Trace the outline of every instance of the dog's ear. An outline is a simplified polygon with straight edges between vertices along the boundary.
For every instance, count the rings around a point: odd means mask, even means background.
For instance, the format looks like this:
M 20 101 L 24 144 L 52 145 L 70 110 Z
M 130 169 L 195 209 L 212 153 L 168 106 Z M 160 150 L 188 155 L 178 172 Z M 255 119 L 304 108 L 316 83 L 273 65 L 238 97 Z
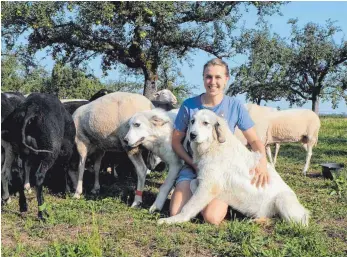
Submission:
M 158 126 L 162 126 L 168 122 L 168 121 L 165 120 L 155 115 L 151 117 L 150 121 L 153 125 Z
M 225 132 L 221 125 L 219 121 L 217 121 L 214 126 L 215 136 L 216 134 L 216 139 L 217 139 L 219 143 L 224 143 L 226 141 L 225 136 Z

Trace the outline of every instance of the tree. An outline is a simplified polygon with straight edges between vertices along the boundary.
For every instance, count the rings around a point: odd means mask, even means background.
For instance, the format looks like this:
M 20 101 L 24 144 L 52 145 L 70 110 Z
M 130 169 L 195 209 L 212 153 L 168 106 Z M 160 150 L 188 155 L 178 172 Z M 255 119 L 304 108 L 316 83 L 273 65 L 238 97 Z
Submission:
M 257 31 L 246 31 L 243 38 L 248 38 L 246 44 L 249 50 L 248 61 L 247 63 L 235 68 L 231 68 L 231 74 L 232 82 L 227 91 L 227 95 L 234 95 L 246 93 L 246 99 L 259 105 L 262 100 L 269 101 L 278 101 L 287 96 L 288 90 L 285 90 L 280 86 L 285 74 L 285 67 L 287 64 L 288 51 L 284 42 L 277 34 L 271 35 L 268 27 L 266 25 L 261 29 Z
M 32 54 L 41 49 L 49 49 L 53 57 L 63 63 L 70 62 L 76 66 L 98 55 L 102 55 L 102 67 L 105 72 L 119 63 L 125 64 L 129 68 L 141 71 L 144 77 L 144 95 L 150 98 L 157 89 L 156 85 L 159 66 L 165 58 L 174 57 L 179 59 L 195 49 L 200 49 L 219 57 L 228 57 L 234 54 L 239 41 L 231 32 L 235 29 L 235 25 L 240 17 L 239 6 L 244 5 L 256 6 L 259 15 L 267 15 L 277 11 L 282 2 L 156 2 L 152 1 L 136 2 L 120 1 L 122 2 L 2 2 L 2 33 L 5 44 L 9 47 L 13 47 L 19 35 L 28 32 L 28 53 Z
M 290 89 L 291 93 L 287 98 L 291 103 L 297 103 L 302 104 L 308 100 L 312 100 L 312 110 L 319 113 L 319 102 L 320 98 L 331 99 L 335 107 L 337 103 L 341 98 L 347 99 L 347 92 L 343 82 L 346 78 L 347 45 L 347 41 L 342 40 L 340 44 L 336 43 L 334 39 L 335 34 L 341 29 L 333 24 L 335 22 L 327 21 L 325 27 L 319 25 L 314 23 L 309 23 L 305 25 L 303 29 L 298 29 L 297 20 L 290 20 L 289 23 L 292 24 L 291 43 L 288 47 L 290 54 L 289 64 L 287 67 L 284 83 L 284 87 Z
M 169 89 L 176 97 L 179 104 L 180 104 L 188 97 L 192 95 L 194 89 L 198 87 L 196 85 L 192 85 L 185 81 L 179 67 L 182 63 L 173 62 L 173 60 L 168 58 L 168 59 L 164 60 L 158 71 L 159 76 L 158 77 L 158 89 L 160 90 L 165 89 Z
M 43 92 L 54 94 L 61 99 L 65 99 L 69 98 L 76 99 L 82 98 L 83 99 L 88 99 L 99 90 L 105 87 L 103 86 L 99 80 L 90 75 L 86 75 L 82 70 L 78 69 L 73 69 L 68 66 L 64 66 L 58 62 L 53 68 L 51 77 L 50 81 L 47 85 L 42 91 Z
M 1 62 L 1 90 L 5 92 L 6 91 L 17 91 L 26 94 L 33 92 L 41 92 L 47 84 L 49 78 L 47 73 L 43 67 L 39 66 L 29 67 L 25 67 L 20 59 L 15 54 L 9 53 L 4 53 Z
M 20 89 L 23 83 L 23 81 L 21 77 L 18 73 L 18 62 L 17 58 L 13 55 L 5 55 L 5 56 L 1 58 L 1 90 L 5 92 L 8 91 L 20 91 Z

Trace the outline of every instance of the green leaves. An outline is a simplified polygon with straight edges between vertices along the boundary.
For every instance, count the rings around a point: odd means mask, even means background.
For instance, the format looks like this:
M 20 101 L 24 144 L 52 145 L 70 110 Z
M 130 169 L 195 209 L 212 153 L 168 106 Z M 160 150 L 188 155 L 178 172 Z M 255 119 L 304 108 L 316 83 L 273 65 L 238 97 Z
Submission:
M 347 100 L 346 79 L 347 75 L 347 41 L 344 40 L 339 44 L 334 41 L 334 36 L 340 29 L 335 26 L 333 22 L 329 21 L 323 26 L 313 23 L 307 23 L 303 28 L 299 28 L 297 24 L 298 20 L 291 19 L 287 22 L 292 25 L 291 37 L 287 40 L 276 35 L 271 35 L 266 23 L 261 29 L 257 30 L 244 31 L 243 44 L 250 52 L 247 63 L 231 71 L 234 81 L 228 89 L 228 94 L 247 93 L 247 99 L 253 102 L 259 103 L 263 100 L 277 101 L 283 98 L 287 100 L 292 104 L 302 105 L 310 99 L 312 102 L 312 110 L 318 112 L 319 100 L 321 98 L 331 101 L 334 109 L 341 100 Z
M 159 66 L 167 59 L 179 60 L 183 58 L 190 52 L 200 49 L 219 57 L 229 57 L 235 54 L 236 41 L 232 34 L 234 26 L 241 16 L 237 7 L 245 3 L 239 2 L 157 2 L 153 1 L 141 2 L 55 2 L 50 2 L 3 2 L 2 7 L 2 12 L 4 16 L 2 20 L 2 31 L 6 34 L 4 38 L 7 46 L 15 46 L 16 39 L 26 30 L 28 34 L 28 48 L 33 56 L 38 49 L 48 48 L 55 59 L 64 63 L 70 62 L 77 67 L 82 63 L 97 55 L 101 56 L 103 61 L 102 66 L 104 73 L 118 63 L 122 63 L 132 70 L 142 72 L 145 78 L 145 93 L 149 98 L 155 89 Z M 277 7 L 282 4 L 272 3 L 266 4 L 259 2 L 256 8 L 271 12 L 271 10 L 277 11 Z M 152 85 L 148 91 L 147 85 Z

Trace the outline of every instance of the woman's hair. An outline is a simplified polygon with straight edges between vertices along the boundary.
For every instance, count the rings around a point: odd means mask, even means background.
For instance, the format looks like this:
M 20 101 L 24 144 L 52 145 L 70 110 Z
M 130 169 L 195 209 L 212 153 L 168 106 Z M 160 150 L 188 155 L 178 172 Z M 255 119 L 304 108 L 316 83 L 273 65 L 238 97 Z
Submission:
M 204 76 L 205 69 L 210 66 L 214 66 L 216 65 L 220 66 L 225 67 L 225 74 L 228 78 L 229 76 L 229 69 L 227 63 L 222 60 L 218 58 L 213 58 L 215 59 L 212 59 L 205 64 L 203 70 L 203 74 Z

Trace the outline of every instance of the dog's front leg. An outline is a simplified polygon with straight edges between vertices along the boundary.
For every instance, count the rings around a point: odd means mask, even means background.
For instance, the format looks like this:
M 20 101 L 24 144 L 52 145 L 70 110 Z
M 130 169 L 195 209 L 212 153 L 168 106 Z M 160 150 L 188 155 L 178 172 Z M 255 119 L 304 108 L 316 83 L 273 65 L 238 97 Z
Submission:
M 165 181 L 161 187 L 156 199 L 152 206 L 150 207 L 149 212 L 152 213 L 157 210 L 161 210 L 174 183 L 180 168 L 181 167 L 177 164 L 172 165 L 172 163 L 169 167 L 169 172 L 167 177 Z
M 218 196 L 220 187 L 216 184 L 208 184 L 200 182 L 198 187 L 195 192 L 191 198 L 182 209 L 178 215 L 173 216 L 169 218 L 163 218 L 158 220 L 158 224 L 162 224 L 165 223 L 169 224 L 186 222 L 197 215 L 201 211 L 215 198 Z

